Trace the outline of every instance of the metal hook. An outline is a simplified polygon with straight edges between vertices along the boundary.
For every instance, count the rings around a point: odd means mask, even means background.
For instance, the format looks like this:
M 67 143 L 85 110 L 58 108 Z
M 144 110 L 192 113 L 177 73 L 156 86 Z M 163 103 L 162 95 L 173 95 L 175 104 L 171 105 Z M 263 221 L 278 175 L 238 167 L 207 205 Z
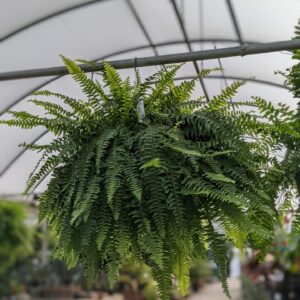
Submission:
M 138 99 L 137 104 L 137 111 L 139 118 L 140 122 L 144 119 L 145 115 L 144 103 L 143 99 Z M 135 71 L 136 74 L 137 71 L 137 59 L 135 56 L 133 59 L 133 67 Z
M 136 73 L 137 67 L 137 57 L 134 57 L 133 60 L 133 67 Z

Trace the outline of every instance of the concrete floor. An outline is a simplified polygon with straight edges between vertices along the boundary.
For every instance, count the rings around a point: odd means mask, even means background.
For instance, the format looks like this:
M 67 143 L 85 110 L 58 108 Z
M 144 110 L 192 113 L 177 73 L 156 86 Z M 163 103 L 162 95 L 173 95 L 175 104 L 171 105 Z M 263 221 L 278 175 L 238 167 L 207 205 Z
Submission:
M 208 284 L 200 291 L 198 293 L 191 296 L 186 299 L 187 300 L 229 300 L 223 292 L 222 287 L 220 283 L 211 283 L 213 284 Z M 231 300 L 242 300 L 240 286 L 240 280 L 238 279 L 231 279 L 227 282 L 229 283 L 229 288 L 231 296 Z M 114 294 L 116 295 L 109 296 L 105 296 L 102 300 L 123 300 L 123 296 L 122 295 Z M 98 300 L 98 293 L 93 293 L 90 298 L 81 300 Z M 31 298 L 23 297 L 25 298 L 20 297 L 22 298 L 17 298 L 20 299 L 24 300 L 28 300 Z M 70 299 L 66 299 L 60 298 L 62 300 L 68 300 Z M 45 300 L 43 299 L 33 299 L 36 300 Z
M 220 283 L 211 283 L 213 284 L 206 285 L 200 292 L 189 297 L 188 300 L 229 300 L 223 292 L 222 287 Z M 238 279 L 232 279 L 228 281 L 229 285 L 229 288 L 231 296 L 231 300 L 242 300 L 241 293 L 240 284 L 240 280 Z

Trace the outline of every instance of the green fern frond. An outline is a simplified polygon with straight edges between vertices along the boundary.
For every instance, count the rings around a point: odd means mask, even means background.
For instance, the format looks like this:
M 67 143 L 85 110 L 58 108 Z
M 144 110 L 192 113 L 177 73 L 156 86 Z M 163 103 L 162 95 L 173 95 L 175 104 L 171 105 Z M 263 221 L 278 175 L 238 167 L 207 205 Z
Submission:
M 123 148 L 118 146 L 116 142 L 117 141 L 115 141 L 112 147 L 111 154 L 110 152 L 109 156 L 106 175 L 106 189 L 107 201 L 110 207 L 113 209 L 113 199 L 116 192 L 120 186 L 121 184 L 121 178 L 123 174 L 124 168 L 123 164 L 124 162 L 124 156 L 125 152 Z

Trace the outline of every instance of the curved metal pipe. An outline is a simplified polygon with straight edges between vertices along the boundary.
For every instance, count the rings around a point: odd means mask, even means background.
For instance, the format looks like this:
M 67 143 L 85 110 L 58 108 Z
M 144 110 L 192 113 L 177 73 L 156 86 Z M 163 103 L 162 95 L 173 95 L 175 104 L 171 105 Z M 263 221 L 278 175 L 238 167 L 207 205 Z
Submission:
M 14 36 L 43 22 L 56 17 L 75 10 L 91 5 L 99 3 L 105 0 L 93 0 L 91 1 L 75 5 L 64 9 L 53 13 L 38 19 L 23 26 L 7 34 L 0 38 L 0 43 L 5 41 Z

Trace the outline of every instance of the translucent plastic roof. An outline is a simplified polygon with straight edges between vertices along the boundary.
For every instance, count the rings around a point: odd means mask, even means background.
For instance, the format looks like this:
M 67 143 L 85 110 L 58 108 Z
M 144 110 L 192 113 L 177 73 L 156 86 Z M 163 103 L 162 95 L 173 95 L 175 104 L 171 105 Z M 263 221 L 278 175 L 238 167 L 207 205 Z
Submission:
M 169 0 L 100 0 L 94 1 L 72 0 L 2 0 L 0 4 L 0 72 L 49 67 L 61 65 L 60 54 L 72 58 L 83 58 L 89 60 L 106 59 L 110 60 L 167 54 L 197 50 L 220 48 L 252 43 L 260 43 L 292 39 L 295 24 L 300 16 L 300 0 L 181 0 L 173 2 Z M 296 102 L 283 84 L 283 78 L 273 72 L 277 70 L 284 70 L 292 64 L 290 53 L 281 52 L 244 57 L 239 57 L 199 62 L 199 68 L 223 67 L 223 72 L 215 73 L 204 81 L 206 91 L 211 97 L 235 79 L 246 79 L 246 84 L 241 88 L 237 99 L 246 99 L 255 94 L 275 103 L 285 102 L 294 107 Z M 51 137 L 47 133 L 37 130 L 29 132 L 0 126 L 1 145 L 0 150 L 0 195 L 22 193 L 27 177 L 38 158 L 34 153 L 24 153 L 18 144 L 31 141 L 43 142 Z M 0 81 L 0 114 L 3 115 L 10 108 L 15 110 L 34 109 L 25 102 L 32 90 L 43 88 L 76 96 L 81 92 L 68 76 L 62 77 L 48 77 L 6 81 Z M 195 76 L 195 69 L 192 63 L 187 63 L 178 74 L 180 79 Z M 145 77 L 156 71 L 156 66 L 139 69 Z M 203 94 L 203 90 L 199 85 L 196 91 L 198 95 Z M 124 75 L 132 74 L 132 70 L 121 70 Z M 180 15 L 176 14 L 176 7 Z

